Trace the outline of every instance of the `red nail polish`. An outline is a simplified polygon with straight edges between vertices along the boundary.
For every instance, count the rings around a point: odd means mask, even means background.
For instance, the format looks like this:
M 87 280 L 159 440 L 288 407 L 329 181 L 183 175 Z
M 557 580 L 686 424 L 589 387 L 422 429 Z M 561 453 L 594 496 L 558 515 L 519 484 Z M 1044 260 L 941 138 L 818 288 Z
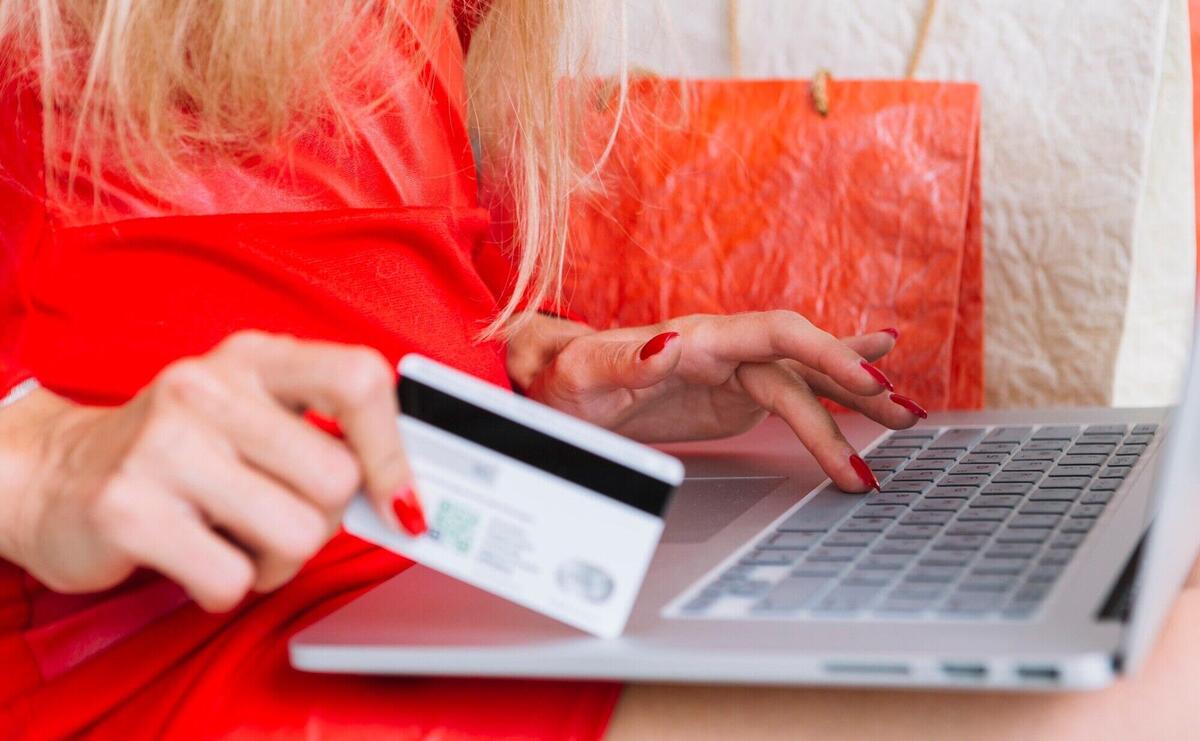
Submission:
M 668 332 L 657 335 L 644 344 L 640 352 L 640 359 L 644 361 L 661 352 L 667 345 L 671 341 L 680 336 L 678 332 Z
M 303 416 L 304 420 L 308 422 L 325 433 L 340 439 L 344 437 L 343 431 L 338 423 L 310 409 L 306 411 Z
M 899 333 L 898 329 L 892 327 L 888 327 L 878 331 L 891 335 L 895 339 L 899 339 Z
M 400 523 L 411 535 L 416 536 L 424 534 L 428 528 L 422 509 L 411 487 L 406 487 L 393 498 L 393 510 Z
M 927 411 L 911 399 L 895 393 L 890 394 L 890 400 L 894 403 L 902 407 L 914 415 L 922 419 L 927 419 L 928 415 Z
M 880 492 L 880 485 L 875 475 L 866 462 L 858 455 L 855 454 L 849 458 L 852 467 L 865 486 Z
M 873 379 L 888 391 L 894 391 L 894 386 L 883 372 L 864 359 L 860 364 L 866 372 L 871 375 Z

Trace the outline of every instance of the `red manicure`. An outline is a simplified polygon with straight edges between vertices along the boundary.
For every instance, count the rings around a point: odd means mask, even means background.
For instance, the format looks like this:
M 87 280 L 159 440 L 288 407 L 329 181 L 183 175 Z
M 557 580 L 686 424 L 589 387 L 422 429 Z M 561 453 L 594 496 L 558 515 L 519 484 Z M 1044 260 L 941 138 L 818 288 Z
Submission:
M 310 409 L 303 414 L 304 420 L 308 422 L 325 433 L 340 439 L 344 437 L 343 432 L 338 423 Z
M 423 512 L 414 492 L 410 487 L 405 487 L 393 498 L 393 510 L 401 525 L 413 536 L 419 536 L 425 533 L 428 528 Z
M 890 394 L 890 400 L 894 403 L 902 407 L 914 415 L 922 419 L 927 419 L 928 415 L 927 411 L 911 399 L 895 393 Z
M 875 475 L 866 462 L 859 456 L 859 455 L 855 454 L 850 456 L 849 460 L 852 467 L 863 483 L 867 488 L 880 491 L 880 485 Z
M 894 386 L 883 372 L 864 359 L 860 364 L 866 372 L 871 375 L 873 379 L 888 391 L 894 391 Z
M 893 338 L 898 340 L 899 336 L 899 332 L 896 328 L 889 327 L 878 331 L 888 334 L 892 336 Z
M 644 344 L 640 352 L 640 359 L 644 361 L 661 352 L 667 345 L 671 341 L 680 336 L 678 332 L 668 332 L 657 335 Z

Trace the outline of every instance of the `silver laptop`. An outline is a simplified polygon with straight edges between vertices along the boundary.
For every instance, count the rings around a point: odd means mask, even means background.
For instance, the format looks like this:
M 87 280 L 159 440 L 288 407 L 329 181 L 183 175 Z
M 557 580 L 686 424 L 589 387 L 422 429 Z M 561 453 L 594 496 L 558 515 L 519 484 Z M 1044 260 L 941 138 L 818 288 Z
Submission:
M 600 640 L 422 567 L 408 570 L 293 637 L 290 657 L 295 668 L 317 672 L 648 680 L 681 682 L 1061 689 L 1099 688 L 1143 663 L 1200 547 L 1200 365 L 1193 357 L 1183 403 L 1177 411 L 1104 409 L 940 414 L 912 430 L 891 433 L 862 418 L 845 418 L 843 428 L 881 477 L 883 493 L 866 496 L 841 493 L 828 482 L 785 425 L 774 418 L 738 439 L 664 447 L 684 459 L 689 477 L 673 499 L 662 540 L 626 631 L 620 639 Z

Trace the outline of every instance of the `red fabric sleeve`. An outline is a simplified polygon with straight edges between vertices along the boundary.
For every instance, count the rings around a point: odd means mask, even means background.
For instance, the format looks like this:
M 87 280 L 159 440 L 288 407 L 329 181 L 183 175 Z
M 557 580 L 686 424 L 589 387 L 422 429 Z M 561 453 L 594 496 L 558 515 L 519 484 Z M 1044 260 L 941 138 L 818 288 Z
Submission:
M 45 219 L 45 191 L 39 105 L 33 88 L 10 75 L 4 65 L 0 65 L 0 121 L 7 122 L 0 132 L 0 396 L 32 374 L 18 362 L 18 353 L 28 307 L 23 270 L 41 237 Z

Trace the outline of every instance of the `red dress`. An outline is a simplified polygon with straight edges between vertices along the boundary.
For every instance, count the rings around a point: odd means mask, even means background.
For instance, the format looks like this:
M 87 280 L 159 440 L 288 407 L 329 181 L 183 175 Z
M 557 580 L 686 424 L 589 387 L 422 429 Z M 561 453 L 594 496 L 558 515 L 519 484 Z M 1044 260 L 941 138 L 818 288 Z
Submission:
M 373 346 L 394 360 L 413 350 L 500 384 L 507 384 L 500 346 L 474 342 L 508 279 L 507 264 L 486 239 L 489 217 L 476 200 L 474 166 L 463 120 L 462 50 L 448 20 L 412 34 L 408 49 L 428 60 L 418 80 L 380 73 L 395 102 L 381 117 L 365 120 L 352 147 L 316 131 L 289 150 L 289 165 L 171 175 L 171 199 L 149 199 L 113 178 L 100 193 L 104 218 L 96 220 L 92 192 L 82 187 L 55 204 L 45 197 L 38 104 L 30 84 L 0 90 L 0 136 L 0 394 L 28 372 L 59 394 L 90 404 L 121 404 L 176 358 L 203 353 L 235 330 L 253 328 Z M 591 738 L 601 735 L 620 688 L 606 684 L 322 676 L 293 671 L 286 660 L 289 635 L 411 564 L 341 533 L 290 583 L 273 594 L 252 596 L 229 615 L 206 615 L 178 587 L 152 573 L 140 573 L 119 588 L 98 595 L 64 596 L 47 591 L 14 565 L 0 560 L 0 738 L 87 735 L 118 738 L 268 734 L 335 736 L 383 732 L 405 736 Z

